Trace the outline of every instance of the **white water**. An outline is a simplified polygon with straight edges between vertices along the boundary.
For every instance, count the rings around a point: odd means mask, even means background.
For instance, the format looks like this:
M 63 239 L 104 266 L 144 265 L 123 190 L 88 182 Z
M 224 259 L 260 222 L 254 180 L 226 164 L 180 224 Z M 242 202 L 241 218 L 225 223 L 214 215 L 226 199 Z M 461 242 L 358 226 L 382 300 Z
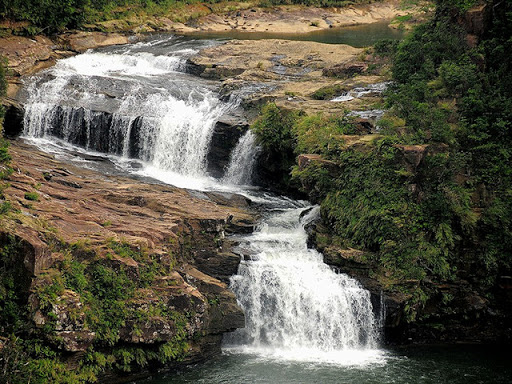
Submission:
M 339 96 L 332 99 L 331 101 L 336 102 L 343 102 L 350 101 L 357 98 L 360 98 L 369 94 L 379 94 L 385 91 L 389 85 L 389 81 L 380 83 L 371 84 L 365 87 L 357 87 L 347 92 L 346 92 Z
M 155 174 L 172 175 L 182 177 L 207 179 L 206 168 L 206 157 L 213 130 L 218 119 L 236 106 L 236 102 L 222 102 L 209 84 L 196 84 L 180 72 L 184 70 L 186 58 L 197 52 L 197 48 L 175 49 L 159 55 L 141 51 L 146 46 L 140 42 L 133 48 L 118 48 L 116 52 L 91 52 L 59 61 L 56 66 L 47 72 L 47 78 L 36 77 L 27 86 L 27 98 L 24 122 L 24 135 L 30 138 L 51 139 L 56 137 L 89 150 L 110 153 L 126 158 L 134 157 L 144 161 L 144 168 L 141 173 Z M 111 121 L 101 122 L 102 110 L 112 115 Z M 155 50 L 154 43 L 148 43 L 146 48 Z
M 229 166 L 223 178 L 223 181 L 228 184 L 241 185 L 250 185 L 252 180 L 252 175 L 257 156 L 260 149 L 256 144 L 256 137 L 251 131 L 247 131 L 240 139 L 239 142 L 232 152 Z
M 378 350 L 379 322 L 374 314 L 369 293 L 355 280 L 343 274 L 337 274 L 323 263 L 322 255 L 306 246 L 307 235 L 303 227 L 303 220 L 299 218 L 305 208 L 292 207 L 272 214 L 255 233 L 248 237 L 243 245 L 249 257 L 240 264 L 238 275 L 232 277 L 231 286 L 246 314 L 246 327 L 227 336 L 225 350 L 230 353 L 241 352 L 282 359 L 350 365 L 380 362 L 383 358 L 382 352 Z

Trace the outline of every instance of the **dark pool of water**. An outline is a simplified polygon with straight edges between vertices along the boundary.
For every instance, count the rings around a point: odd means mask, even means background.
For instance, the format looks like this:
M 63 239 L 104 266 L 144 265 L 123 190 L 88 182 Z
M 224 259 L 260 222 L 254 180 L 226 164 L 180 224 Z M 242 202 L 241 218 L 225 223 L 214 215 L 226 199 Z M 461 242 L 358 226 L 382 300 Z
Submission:
M 332 44 L 347 44 L 356 47 L 364 47 L 374 45 L 376 41 L 383 39 L 393 39 L 398 40 L 403 38 L 405 31 L 389 28 L 389 21 L 384 21 L 370 24 L 347 27 L 325 29 L 309 33 L 299 34 L 276 33 L 271 31 L 267 32 L 249 32 L 237 30 L 233 30 L 222 32 L 199 32 L 189 35 L 201 39 L 228 39 L 244 40 L 279 39 L 302 41 L 311 41 Z
M 332 384 L 336 383 L 357 384 L 478 384 L 508 384 L 512 382 L 512 367 L 508 354 L 496 347 L 470 345 L 472 346 L 419 346 L 396 349 L 388 352 L 385 362 L 366 366 L 343 367 L 331 365 L 300 363 L 289 363 L 281 361 L 264 359 L 249 355 L 224 355 L 207 363 L 194 366 L 180 372 L 142 381 L 140 384 L 178 384 L 191 383 L 212 384 L 227 383 L 232 384 L 259 383 L 300 384 L 311 383 Z

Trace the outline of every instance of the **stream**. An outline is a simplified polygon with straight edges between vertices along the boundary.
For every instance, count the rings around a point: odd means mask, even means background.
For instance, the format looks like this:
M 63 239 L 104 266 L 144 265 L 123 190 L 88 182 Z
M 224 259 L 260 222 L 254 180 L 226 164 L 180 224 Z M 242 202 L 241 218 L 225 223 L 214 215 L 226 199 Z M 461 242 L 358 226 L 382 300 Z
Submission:
M 189 189 L 225 191 L 243 194 L 262 210 L 262 220 L 255 233 L 237 238 L 244 255 L 237 274 L 231 278 L 231 287 L 246 315 L 246 327 L 224 337 L 223 356 L 179 373 L 141 381 L 150 384 L 193 383 L 506 383 L 511 371 L 501 357 L 483 347 L 423 347 L 393 350 L 384 349 L 381 344 L 382 310 L 372 305 L 369 292 L 348 275 L 338 274 L 322 262 L 322 255 L 307 247 L 307 236 L 304 226 L 318 214 L 318 209 L 305 202 L 272 195 L 251 186 L 251 173 L 258 150 L 252 133 L 243 134 L 231 152 L 229 163 L 222 177 L 216 179 L 209 174 L 207 155 L 216 122 L 224 115 L 238 115 L 240 100 L 234 95 L 228 100 L 220 100 L 218 83 L 198 78 L 186 73 L 186 59 L 203 48 L 220 44 L 218 40 L 185 38 L 173 36 L 158 36 L 146 41 L 124 46 L 99 49 L 59 61 L 56 66 L 29 79 L 24 89 L 26 112 L 24 138 L 40 148 L 90 168 L 147 178 Z M 87 157 L 99 156 L 109 159 L 110 169 L 101 162 L 87 161 Z

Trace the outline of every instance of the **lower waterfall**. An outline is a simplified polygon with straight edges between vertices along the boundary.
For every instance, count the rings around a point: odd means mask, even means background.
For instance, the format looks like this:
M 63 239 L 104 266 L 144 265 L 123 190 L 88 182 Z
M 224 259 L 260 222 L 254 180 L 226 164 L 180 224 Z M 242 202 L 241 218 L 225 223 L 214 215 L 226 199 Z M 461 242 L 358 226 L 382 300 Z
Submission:
M 356 281 L 344 274 L 337 274 L 323 262 L 321 254 L 307 247 L 307 234 L 303 227 L 309 216 L 315 213 L 317 207 L 308 215 L 303 215 L 308 208 L 294 206 L 273 211 L 256 232 L 241 241 L 241 248 L 248 254 L 240 265 L 238 274 L 232 277 L 231 286 L 246 314 L 246 328 L 225 336 L 225 351 L 251 353 L 288 360 L 329 362 L 339 364 L 361 364 L 379 358 L 381 352 L 377 351 L 379 335 L 379 321 L 374 314 L 369 292 Z

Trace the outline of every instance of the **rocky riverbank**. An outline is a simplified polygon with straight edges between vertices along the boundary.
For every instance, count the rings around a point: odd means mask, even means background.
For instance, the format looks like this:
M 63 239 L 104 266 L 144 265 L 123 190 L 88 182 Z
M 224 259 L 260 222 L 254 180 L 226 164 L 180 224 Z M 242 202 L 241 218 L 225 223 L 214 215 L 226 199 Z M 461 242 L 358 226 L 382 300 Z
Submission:
M 34 337 L 43 339 L 55 348 L 65 353 L 70 364 L 75 364 L 92 344 L 104 346 L 102 353 L 115 355 L 120 350 L 138 350 L 147 354 L 166 344 L 173 350 L 169 360 L 185 364 L 204 359 L 219 352 L 222 334 L 244 326 L 244 315 L 226 284 L 228 278 L 236 272 L 240 257 L 230 252 L 230 242 L 224 239 L 225 234 L 252 231 L 256 217 L 249 212 L 245 199 L 233 195 L 197 194 L 172 187 L 152 184 L 121 177 L 109 176 L 73 165 L 18 141 L 13 141 L 10 148 L 12 173 L 3 192 L 4 200 L 9 202 L 9 212 L 0 215 L 0 236 L 4 249 L 11 249 L 9 253 L 2 253 L 3 272 L 20 283 L 14 294 L 21 311 L 28 304 L 27 325 Z M 146 358 L 152 366 L 163 359 L 149 353 Z M 112 298 L 121 287 L 131 294 Z M 78 286 L 70 282 L 76 279 L 82 281 Z M 101 294 L 97 291 L 100 286 L 107 290 Z M 142 373 L 139 367 L 133 366 L 134 372 Z M 106 161 L 92 158 L 85 161 Z M 4 340 L 4 348 L 8 348 L 8 341 Z M 123 308 L 115 313 L 113 308 Z

